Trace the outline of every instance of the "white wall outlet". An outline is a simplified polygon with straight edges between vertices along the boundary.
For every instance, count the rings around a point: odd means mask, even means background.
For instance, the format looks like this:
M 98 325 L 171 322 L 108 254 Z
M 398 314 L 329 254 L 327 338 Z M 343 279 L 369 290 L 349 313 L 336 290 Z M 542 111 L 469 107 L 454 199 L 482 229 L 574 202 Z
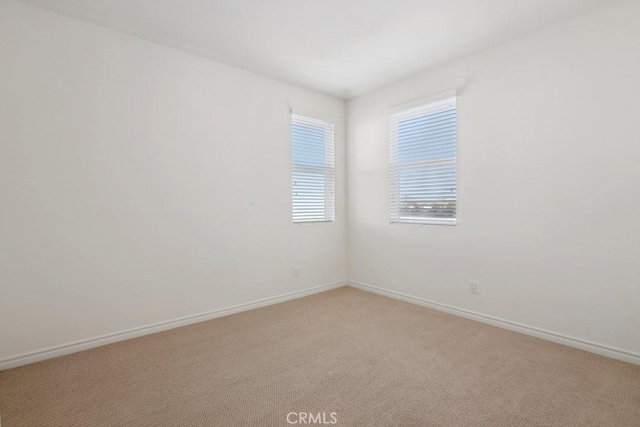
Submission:
M 296 266 L 295 268 L 294 266 L 293 273 L 293 277 L 299 277 L 300 275 L 300 268 Z
M 479 282 L 475 281 L 471 281 L 470 283 L 469 281 L 469 292 L 474 293 L 479 293 Z

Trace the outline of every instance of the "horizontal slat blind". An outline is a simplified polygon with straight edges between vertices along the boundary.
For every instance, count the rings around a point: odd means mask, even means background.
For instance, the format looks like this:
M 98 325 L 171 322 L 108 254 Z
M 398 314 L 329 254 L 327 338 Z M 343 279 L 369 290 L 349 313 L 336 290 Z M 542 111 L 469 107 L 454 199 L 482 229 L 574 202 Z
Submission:
M 390 218 L 392 223 L 441 224 L 455 225 L 457 216 L 457 117 L 456 98 L 452 97 L 444 100 L 392 113 L 389 119 L 390 157 Z
M 293 223 L 333 222 L 335 218 L 335 180 L 334 157 L 334 124 L 300 115 L 292 114 L 292 183 Z

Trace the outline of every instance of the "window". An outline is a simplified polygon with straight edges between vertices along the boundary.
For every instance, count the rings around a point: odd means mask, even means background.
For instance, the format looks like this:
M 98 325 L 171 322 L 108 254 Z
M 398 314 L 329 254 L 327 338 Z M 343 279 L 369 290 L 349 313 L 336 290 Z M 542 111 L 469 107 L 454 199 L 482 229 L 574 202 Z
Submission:
M 293 223 L 333 222 L 335 218 L 335 180 L 334 157 L 334 124 L 303 116 L 292 114 L 292 183 Z
M 457 219 L 457 113 L 455 92 L 440 96 L 440 100 L 402 108 L 391 112 L 389 121 L 390 143 L 390 218 L 392 223 L 456 225 Z

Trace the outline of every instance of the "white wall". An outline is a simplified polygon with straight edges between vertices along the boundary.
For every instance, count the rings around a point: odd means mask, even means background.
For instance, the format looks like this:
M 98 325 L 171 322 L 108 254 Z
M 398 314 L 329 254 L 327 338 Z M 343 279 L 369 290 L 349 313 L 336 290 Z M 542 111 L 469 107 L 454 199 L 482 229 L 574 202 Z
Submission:
M 393 84 L 348 102 L 349 279 L 378 287 L 633 352 L 640 353 L 640 107 L 640 3 L 636 1 L 617 2 L 547 29 Z M 404 225 L 389 225 L 387 116 L 388 108 L 455 88 L 463 91 L 458 99 L 460 224 L 456 227 Z M 470 279 L 482 282 L 478 296 L 467 292 Z
M 322 285 L 346 279 L 344 101 L 332 98 L 9 0 L 0 0 L 0 359 L 106 334 Z M 294 225 L 291 219 L 290 148 L 290 105 L 336 118 L 337 220 L 334 224 Z M 293 266 L 301 267 L 301 278 L 293 278 Z
M 640 3 L 621 1 L 526 37 L 396 83 L 349 102 L 349 201 L 345 200 L 344 110 L 342 101 L 15 2 L 0 1 L 0 359 L 102 335 L 338 281 L 346 278 L 346 203 L 349 207 L 349 276 L 353 280 L 638 353 L 640 349 L 640 225 L 640 161 L 640 78 Z M 454 88 L 462 89 L 459 100 L 460 188 L 460 226 L 454 227 L 388 225 L 387 108 Z M 291 223 L 289 104 L 337 119 L 337 219 L 336 224 L 295 226 Z M 466 291 L 469 279 L 481 281 L 481 294 L 473 295 Z M 292 278 L 292 266 L 301 266 L 301 278 Z

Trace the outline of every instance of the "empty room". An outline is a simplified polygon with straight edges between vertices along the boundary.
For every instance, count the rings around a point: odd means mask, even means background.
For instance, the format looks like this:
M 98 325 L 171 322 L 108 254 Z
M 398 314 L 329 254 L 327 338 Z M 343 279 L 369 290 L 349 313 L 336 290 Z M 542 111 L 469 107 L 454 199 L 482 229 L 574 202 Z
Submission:
M 0 0 L 0 427 L 397 426 L 640 426 L 640 224 L 640 8 L 636 0 Z

